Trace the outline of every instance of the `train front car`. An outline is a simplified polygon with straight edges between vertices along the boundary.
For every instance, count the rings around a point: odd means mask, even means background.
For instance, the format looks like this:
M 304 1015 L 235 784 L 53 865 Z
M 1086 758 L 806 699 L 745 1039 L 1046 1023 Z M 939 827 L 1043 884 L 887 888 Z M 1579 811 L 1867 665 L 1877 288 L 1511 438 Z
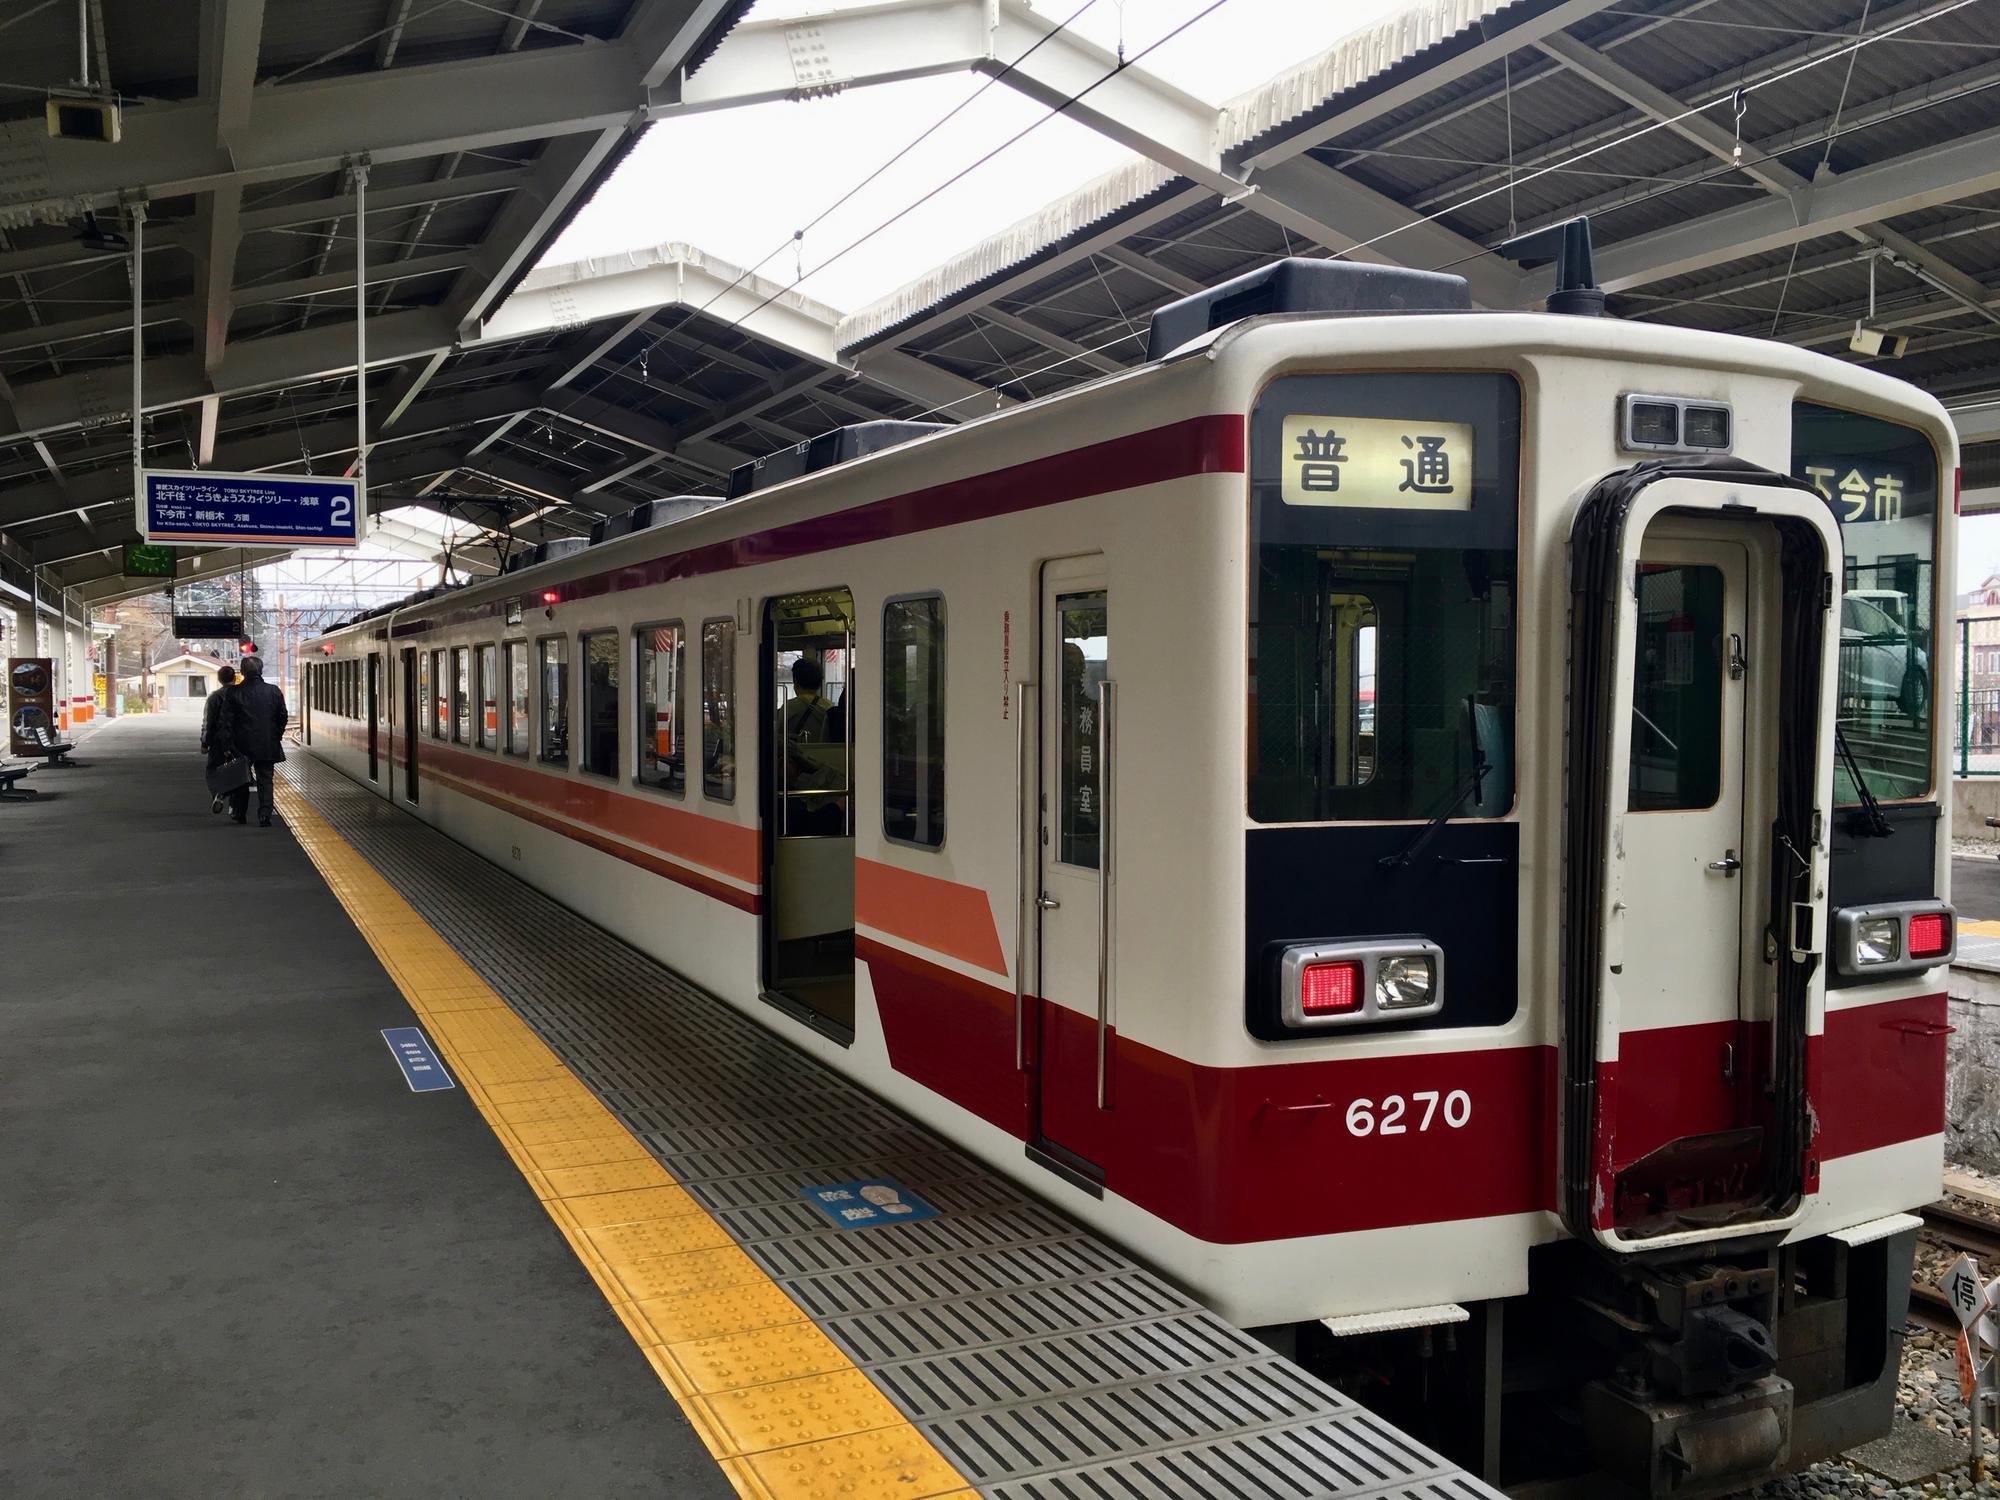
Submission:
M 1242 913 L 1241 1013 L 1213 1015 L 1200 1048 L 1226 1064 L 1195 1089 L 1189 1139 L 1159 1142 L 1204 1184 L 1186 1226 L 1221 1255 L 1220 1304 L 1492 1478 L 1596 1471 L 1599 1493 L 1719 1494 L 1884 1432 L 1891 1416 L 1916 1224 L 1907 1211 L 1937 1195 L 1942 1163 L 1945 965 L 1953 951 L 1941 765 L 1940 604 L 1951 596 L 1955 439 L 1940 406 L 1906 384 L 1766 342 L 1582 318 L 1447 313 L 1425 316 L 1256 320 L 1194 341 L 1248 413 L 1240 884 L 1213 906 Z

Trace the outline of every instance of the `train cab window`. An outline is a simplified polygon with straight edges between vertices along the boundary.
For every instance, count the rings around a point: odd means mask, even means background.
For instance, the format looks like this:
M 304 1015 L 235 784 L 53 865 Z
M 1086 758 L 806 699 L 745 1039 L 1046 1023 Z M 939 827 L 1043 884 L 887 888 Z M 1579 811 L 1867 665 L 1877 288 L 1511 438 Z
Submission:
M 442 739 L 449 736 L 450 712 L 449 658 L 445 650 L 431 652 L 433 693 L 430 715 L 432 736 Z
M 1252 532 L 1256 568 L 1250 605 L 1249 812 L 1257 822 L 1394 821 L 1503 816 L 1513 801 L 1513 711 L 1516 683 L 1516 569 L 1519 499 L 1520 392 L 1513 379 L 1493 373 L 1430 373 L 1286 376 L 1268 386 L 1252 414 Z
M 883 748 L 883 817 L 886 838 L 933 848 L 942 846 L 945 827 L 945 685 L 946 631 L 944 599 L 934 596 L 892 601 L 885 605 L 882 644 Z
M 685 722 L 685 628 L 680 622 L 639 626 L 635 632 L 637 660 L 637 782 L 679 794 L 685 792 L 685 748 L 682 735 Z
M 504 689 L 507 696 L 507 717 L 504 747 L 507 754 L 526 757 L 530 750 L 530 711 L 529 694 L 530 672 L 526 641 L 515 640 L 503 644 Z
M 736 794 L 736 727 L 734 673 L 735 621 L 724 618 L 705 621 L 702 627 L 702 772 L 704 796 L 714 800 L 733 802 Z
M 619 674 L 620 638 L 616 632 L 590 632 L 580 637 L 580 664 L 582 672 L 582 705 L 585 729 L 580 768 L 592 774 L 616 778 L 619 773 Z
M 542 638 L 538 643 L 541 703 L 539 759 L 546 763 L 567 765 L 569 760 L 569 725 L 568 712 L 569 682 L 567 637 Z
M 1638 630 L 1634 663 L 1628 805 L 1634 811 L 1694 810 L 1713 806 L 1720 792 L 1723 754 L 1724 580 L 1721 570 L 1711 566 L 1641 563 L 1637 578 Z
M 477 647 L 475 662 L 474 691 L 478 714 L 474 726 L 476 741 L 480 748 L 495 749 L 498 733 L 498 687 L 496 666 L 497 648 L 490 643 Z
M 453 740 L 459 743 L 469 743 L 471 739 L 470 651 L 466 646 L 452 649 L 451 723 Z
M 1840 625 L 1837 725 L 1871 794 L 1882 800 L 1922 798 L 1930 793 L 1933 780 L 1932 720 L 1937 653 L 1935 563 L 1940 494 L 1940 466 L 1936 451 L 1921 431 L 1885 420 L 1808 403 L 1793 407 L 1792 458 L 1793 474 L 1819 492 L 1840 519 L 1845 555 Z M 1842 805 L 1860 800 L 1843 756 L 1835 756 L 1835 799 Z

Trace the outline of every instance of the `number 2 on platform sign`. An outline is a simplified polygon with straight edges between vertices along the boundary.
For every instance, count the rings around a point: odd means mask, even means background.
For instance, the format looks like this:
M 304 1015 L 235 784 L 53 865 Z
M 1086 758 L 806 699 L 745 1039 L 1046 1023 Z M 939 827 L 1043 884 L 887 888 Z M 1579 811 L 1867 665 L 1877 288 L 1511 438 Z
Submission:
M 1347 1108 L 1345 1119 L 1350 1134 L 1361 1138 L 1377 1133 L 1387 1136 L 1430 1131 L 1438 1124 L 1451 1129 L 1463 1128 L 1469 1121 L 1472 1107 L 1469 1094 L 1462 1089 L 1445 1093 L 1435 1090 L 1418 1090 L 1406 1096 L 1393 1094 L 1376 1101 L 1368 1098 L 1356 1098 Z

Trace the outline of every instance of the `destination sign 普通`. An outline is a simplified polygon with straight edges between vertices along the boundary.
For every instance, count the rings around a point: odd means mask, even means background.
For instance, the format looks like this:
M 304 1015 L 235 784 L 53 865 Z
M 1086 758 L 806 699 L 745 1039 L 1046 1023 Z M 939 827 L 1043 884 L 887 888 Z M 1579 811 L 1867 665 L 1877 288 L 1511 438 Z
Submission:
M 1432 510 L 1470 510 L 1472 497 L 1473 429 L 1468 423 L 1297 414 L 1284 417 L 1282 427 L 1281 496 L 1290 505 Z
M 302 547 L 347 547 L 356 545 L 362 537 L 358 482 L 350 477 L 145 470 L 138 502 L 138 527 L 148 543 Z

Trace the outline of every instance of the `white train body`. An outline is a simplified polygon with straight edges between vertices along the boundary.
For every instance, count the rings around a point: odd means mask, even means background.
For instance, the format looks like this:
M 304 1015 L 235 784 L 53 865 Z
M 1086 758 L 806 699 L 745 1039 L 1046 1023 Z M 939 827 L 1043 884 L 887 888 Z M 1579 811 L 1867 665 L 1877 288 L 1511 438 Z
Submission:
M 1790 1249 L 1887 1240 L 1940 1189 L 1945 983 L 1932 912 L 1950 945 L 1939 602 L 1952 597 L 1954 433 L 1935 400 L 1857 367 L 1777 345 L 1628 322 L 1470 312 L 1451 316 L 1261 317 L 1207 335 L 1142 368 L 767 488 L 727 505 L 363 619 L 310 648 L 310 751 L 685 975 L 1154 1264 L 1242 1326 L 1398 1327 L 1563 1291 L 1538 1259 L 1563 1243 L 1611 1268 L 1762 1255 L 1796 1283 Z M 775 729 L 789 650 L 845 609 L 839 645 L 813 646 L 852 745 L 846 769 L 794 771 Z M 641 723 L 639 650 L 680 623 L 687 699 Z M 1614 590 L 1588 595 L 1581 528 L 1611 480 L 1651 457 L 1665 463 L 1596 534 Z M 409 678 L 442 651 L 495 663 L 441 727 Z M 884 750 L 907 760 L 910 711 L 931 725 L 942 702 L 943 768 L 899 775 L 898 833 L 885 827 Z M 1836 624 L 1851 590 L 1909 599 L 1909 638 L 1858 637 Z M 883 680 L 885 606 L 922 595 L 925 633 L 896 652 L 924 681 Z M 1900 954 L 1872 976 L 1846 944 L 1860 909 L 1889 908 Z M 1837 717 L 1879 795 L 1872 810 L 1835 793 Z M 1632 422 L 1692 401 L 1675 455 L 1634 450 Z M 852 1021 L 837 996 L 840 936 L 810 909 L 852 899 Z M 526 753 L 512 753 L 511 641 L 531 660 Z M 770 832 L 786 792 L 831 830 L 814 845 Z M 1722 447 L 1790 486 L 1690 458 L 1723 407 Z M 537 642 L 562 636 L 570 665 L 561 705 L 546 702 Z M 543 722 L 583 726 L 566 764 L 540 758 Z M 729 713 L 701 692 L 725 648 L 735 690 Z M 1880 1374 L 1850 1348 L 1835 1394 Z M 789 1000 L 773 963 L 814 969 Z M 735 800 L 708 794 L 733 756 Z M 1088 855 L 1108 827 L 1109 878 Z M 1634 418 L 1621 396 L 1668 397 Z M 1792 1463 L 1816 1445 L 1787 1426 Z M 1414 987 L 1378 987 L 1387 962 Z

